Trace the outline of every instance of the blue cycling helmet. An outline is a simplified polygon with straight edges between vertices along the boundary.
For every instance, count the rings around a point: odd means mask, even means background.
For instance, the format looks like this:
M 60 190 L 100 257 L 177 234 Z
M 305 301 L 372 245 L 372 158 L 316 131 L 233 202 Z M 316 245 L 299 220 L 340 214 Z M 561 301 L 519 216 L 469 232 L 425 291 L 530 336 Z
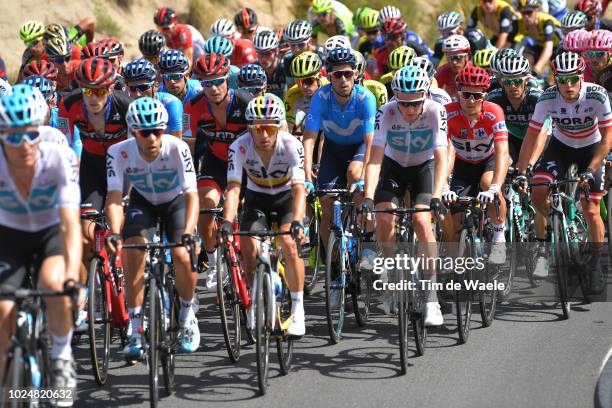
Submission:
M 38 89 L 26 84 L 18 84 L 13 86 L 10 94 L 0 97 L 0 128 L 12 128 L 36 125 L 43 125 L 47 118 L 48 110 L 48 106 L 42 94 Z
M 145 129 L 164 129 L 167 127 L 168 119 L 168 113 L 162 102 L 154 98 L 148 97 L 143 97 L 134 101 L 129 105 L 126 116 L 126 121 L 129 129 L 135 131 Z
M 262 87 L 267 84 L 267 78 L 265 70 L 261 66 L 257 64 L 245 64 L 240 70 L 237 78 L 239 87 Z
M 340 65 L 350 65 L 352 69 L 355 69 L 357 64 L 356 56 L 351 48 L 336 48 L 329 51 L 329 53 L 326 58 L 325 64 L 328 72 L 332 72 L 334 67 Z
M 127 83 L 143 82 L 147 82 L 149 83 L 155 81 L 157 78 L 157 73 L 153 64 L 145 59 L 143 58 L 138 58 L 126 64 L 123 70 L 123 75 Z
M 395 92 L 407 93 L 426 92 L 429 90 L 430 84 L 430 80 L 426 70 L 416 66 L 405 66 L 395 72 L 391 84 L 391 89 Z
M 232 42 L 228 38 L 220 36 L 213 36 L 208 39 L 205 44 L 205 52 L 210 53 L 223 54 L 227 59 L 231 56 L 233 52 L 233 46 Z
M 49 80 L 42 76 L 29 76 L 22 81 L 22 84 L 26 84 L 38 89 L 41 92 L 47 103 L 51 101 L 55 93 L 53 88 L 53 84 Z
M 189 68 L 189 61 L 181 51 L 175 50 L 166 50 L 162 51 L 158 65 L 161 72 L 165 74 L 170 73 L 180 73 L 184 74 L 188 72 Z

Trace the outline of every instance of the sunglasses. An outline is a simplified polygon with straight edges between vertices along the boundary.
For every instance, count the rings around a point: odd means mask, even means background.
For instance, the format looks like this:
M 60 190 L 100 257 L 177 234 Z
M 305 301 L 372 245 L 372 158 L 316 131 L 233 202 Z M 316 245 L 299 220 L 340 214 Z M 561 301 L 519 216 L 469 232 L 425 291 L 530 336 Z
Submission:
M 578 75 L 573 75 L 571 76 L 557 76 L 555 77 L 557 81 L 561 84 L 566 84 L 573 85 L 579 82 L 580 80 L 580 76 Z
M 394 34 L 390 35 L 385 35 L 385 41 L 397 41 L 401 39 L 402 37 L 402 35 L 400 34 Z
M 312 86 L 316 81 L 317 83 L 318 79 L 317 77 L 307 77 L 309 78 L 297 79 L 296 82 L 297 82 L 299 86 Z
M 522 78 L 506 78 L 502 79 L 502 81 L 503 85 L 508 86 L 519 86 L 524 83 L 525 78 L 521 77 Z
M 588 50 L 584 52 L 584 56 L 587 58 L 601 58 L 605 56 L 606 52 L 607 51 L 593 50 Z
M 163 80 L 168 81 L 176 81 L 181 79 L 184 78 L 184 74 L 182 73 L 173 73 L 169 74 L 162 74 L 162 76 Z
M 336 79 L 338 79 L 345 78 L 350 80 L 354 77 L 355 73 L 353 70 L 341 70 L 339 71 L 335 71 L 331 73 L 331 76 Z
M 317 16 L 320 17 L 326 17 L 328 15 L 328 11 L 325 12 L 317 13 Z
M 260 125 L 249 125 L 249 127 L 252 132 L 260 134 L 265 132 L 269 134 L 277 134 L 280 128 L 280 125 L 269 124 L 263 125 L 264 124 Z
M 458 54 L 456 55 L 451 55 L 447 56 L 448 61 L 451 62 L 458 62 L 463 60 L 467 55 L 468 54 Z
M 37 40 L 33 40 L 26 42 L 25 41 L 26 48 L 32 48 L 38 45 L 41 40 L 39 39 L 35 39 Z
M 151 83 L 146 83 L 135 85 L 128 85 L 128 88 L 130 92 L 136 92 L 141 94 L 146 92 L 153 87 L 154 83 L 155 82 L 149 82 Z
M 161 137 L 164 133 L 165 129 L 141 129 L 135 131 L 136 136 L 143 138 L 147 138 L 151 135 L 155 136 L 156 137 Z
M 289 45 L 292 50 L 301 50 L 307 47 L 308 43 L 308 41 L 304 42 L 291 44 Z
M 264 51 L 260 51 L 256 50 L 256 54 L 259 56 L 265 57 L 269 57 L 273 55 L 275 51 L 273 48 L 272 50 Z M 291 48 L 294 46 L 290 45 L 290 49 Z
M 65 55 L 67 56 L 63 56 L 55 57 L 54 59 L 54 63 L 57 65 L 62 65 L 70 61 L 71 57 L 70 55 Z
M 377 35 L 379 31 L 378 29 L 368 29 L 370 30 L 366 30 L 366 35 L 370 36 L 373 35 Z
M 203 88 L 209 88 L 213 86 L 217 87 L 222 85 L 227 79 L 228 77 L 226 76 L 209 80 L 203 80 L 200 82 Z
M 536 11 L 531 9 L 527 9 L 525 10 L 520 10 L 520 13 L 523 15 L 529 16 L 533 14 Z
M 2 136 L 2 140 L 7 144 L 17 147 L 21 146 L 25 142 L 32 145 L 38 142 L 40 135 L 39 131 L 32 131 L 30 132 L 21 132 L 9 133 Z
M 481 92 L 461 91 L 459 91 L 459 94 L 462 99 L 467 100 L 472 99 L 475 101 L 483 100 L 486 94 L 487 93 Z
M 109 93 L 109 89 L 101 89 L 103 88 L 98 89 L 86 88 L 82 88 L 82 94 L 87 97 L 90 97 L 94 95 L 100 97 L 105 96 Z
M 254 95 L 258 94 L 262 92 L 264 88 L 262 87 L 242 87 L 240 89 L 252 95 Z
M 425 99 L 418 99 L 420 100 L 406 101 L 397 100 L 399 106 L 404 108 L 413 107 L 417 107 L 422 105 Z

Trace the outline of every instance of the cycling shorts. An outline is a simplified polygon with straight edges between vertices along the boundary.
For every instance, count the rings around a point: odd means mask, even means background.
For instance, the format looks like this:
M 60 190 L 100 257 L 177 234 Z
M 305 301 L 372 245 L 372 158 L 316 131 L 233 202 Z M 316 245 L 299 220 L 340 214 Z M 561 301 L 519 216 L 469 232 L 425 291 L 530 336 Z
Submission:
M 198 177 L 198 183 L 197 181 L 198 188 L 210 187 L 218 191 L 219 195 L 221 196 L 227 185 L 227 162 L 220 159 L 214 155 L 210 149 L 206 149 L 201 160 L 202 165 Z
M 54 225 L 35 232 L 28 232 L 0 226 L 0 241 L 2 244 L 0 247 L 0 286 L 5 285 L 13 287 L 21 287 L 27 272 L 31 269 L 35 272 L 34 281 L 36 283 L 39 270 L 46 259 L 53 256 L 62 255 L 61 244 L 61 234 L 59 224 Z
M 578 174 L 586 171 L 598 147 L 599 143 L 595 143 L 581 148 L 570 147 L 553 137 L 543 154 L 542 157 L 535 167 L 533 181 L 538 182 L 546 181 L 550 182 L 556 179 L 565 179 L 567 171 L 571 164 L 576 164 L 578 168 Z M 601 165 L 594 169 L 594 182 L 590 184 L 590 192 L 589 199 L 598 201 L 604 196 L 605 172 L 605 166 L 602 160 Z
M 347 184 L 347 179 L 346 175 L 349 164 L 353 161 L 358 161 L 363 162 L 365 153 L 365 143 L 350 145 L 340 145 L 332 142 L 327 138 L 325 138 L 322 152 L 317 180 L 317 185 L 321 188 L 345 188 Z
M 276 212 L 278 225 L 290 224 L 293 220 L 293 203 L 291 191 L 285 191 L 281 193 L 273 195 L 247 190 L 245 196 L 244 208 L 240 225 L 241 230 L 248 231 L 267 230 L 271 228 L 271 213 Z
M 406 206 L 414 205 L 418 204 L 429 205 L 433 191 L 435 164 L 435 160 L 429 160 L 422 164 L 415 166 L 403 167 L 393 160 L 385 156 L 382 163 L 378 185 L 375 193 L 374 200 L 375 204 L 383 202 L 391 202 L 399 206 L 408 190 L 411 194 L 412 204 L 406 202 Z
M 476 197 L 480 190 L 480 185 L 481 179 L 484 173 L 489 171 L 493 171 L 495 167 L 496 155 L 493 155 L 482 162 L 475 164 L 466 162 L 456 158 L 450 186 L 450 190 L 455 192 L 459 197 L 466 196 Z M 452 213 L 457 213 L 463 211 L 463 206 L 459 205 L 454 205 L 450 208 Z
M 180 242 L 185 229 L 186 206 L 184 194 L 179 195 L 169 202 L 157 205 L 151 204 L 133 188 L 130 195 L 129 205 L 125 217 L 125 221 L 123 235 L 124 240 L 134 237 L 145 237 L 147 240 L 152 241 L 154 234 L 158 232 L 158 218 L 164 224 L 166 236 L 170 242 Z
M 80 164 L 80 186 L 82 198 L 82 205 L 89 205 L 94 209 L 100 212 L 103 210 L 107 193 L 106 156 L 94 155 L 83 149 Z
M 523 140 L 517 138 L 509 135 L 508 140 L 508 145 L 509 153 L 511 160 L 511 165 L 513 164 L 517 164 L 519 159 L 520 152 Z

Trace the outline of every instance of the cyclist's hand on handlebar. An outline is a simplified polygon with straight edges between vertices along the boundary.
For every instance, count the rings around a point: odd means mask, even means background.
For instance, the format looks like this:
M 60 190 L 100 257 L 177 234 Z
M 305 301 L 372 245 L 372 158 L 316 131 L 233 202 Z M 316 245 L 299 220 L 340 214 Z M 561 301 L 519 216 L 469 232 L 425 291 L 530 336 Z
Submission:
M 479 192 L 477 199 L 481 202 L 486 204 L 491 203 L 494 201 L 497 192 L 490 189 L 487 191 L 483 191 Z
M 294 220 L 291 224 L 290 229 L 291 234 L 295 241 L 300 242 L 301 242 L 304 237 L 304 226 L 302 222 L 298 220 Z
M 595 179 L 594 175 L 594 171 L 588 168 L 588 169 L 579 175 L 580 181 L 581 186 L 592 185 L 594 184 Z
M 196 241 L 196 239 L 194 235 L 193 234 L 185 233 L 184 233 L 181 238 L 181 242 L 186 246 L 188 247 L 193 244 L 195 245 Z
M 520 174 L 514 178 L 512 182 L 512 186 L 514 190 L 522 193 L 526 193 L 527 192 L 528 184 L 528 179 L 526 174 Z
M 441 218 L 448 212 L 447 208 L 443 205 L 441 199 L 436 197 L 432 197 L 430 201 L 430 209 L 435 212 L 436 217 Z
M 105 242 L 107 249 L 114 254 L 121 252 L 122 248 L 122 242 L 123 242 L 122 238 L 120 234 L 111 234 L 106 237 Z
M 364 179 L 360 179 L 352 184 L 349 189 L 349 192 L 362 191 L 364 191 L 365 184 L 365 180 Z
M 313 182 L 310 180 L 305 180 L 305 186 L 306 192 L 307 194 L 314 191 L 315 189 Z
M 442 201 L 446 203 L 454 203 L 457 199 L 457 193 L 451 190 L 448 190 L 442 193 Z

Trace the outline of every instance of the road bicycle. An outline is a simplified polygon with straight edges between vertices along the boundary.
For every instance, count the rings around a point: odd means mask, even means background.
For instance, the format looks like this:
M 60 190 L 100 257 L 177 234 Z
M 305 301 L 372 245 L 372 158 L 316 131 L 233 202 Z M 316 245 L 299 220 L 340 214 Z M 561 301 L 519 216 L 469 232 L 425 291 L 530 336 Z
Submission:
M 308 238 L 308 242 L 303 247 L 304 258 L 307 260 L 305 271 L 305 280 L 304 291 L 307 295 L 313 292 L 318 281 L 320 269 L 322 264 L 321 260 L 323 248 L 320 233 L 320 229 L 322 213 L 322 209 L 319 197 L 314 194 L 309 194 L 307 198 L 307 214 L 305 218 L 305 234 Z

